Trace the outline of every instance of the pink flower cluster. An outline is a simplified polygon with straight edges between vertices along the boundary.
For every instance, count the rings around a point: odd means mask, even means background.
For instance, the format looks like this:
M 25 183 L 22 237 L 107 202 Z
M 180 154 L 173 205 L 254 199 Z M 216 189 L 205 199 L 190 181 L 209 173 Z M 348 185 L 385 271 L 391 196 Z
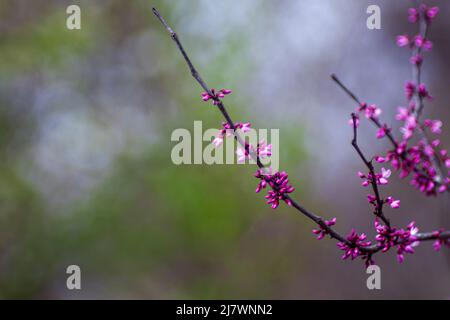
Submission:
M 218 146 L 222 145 L 223 141 L 225 138 L 233 135 L 233 130 L 230 125 L 229 123 L 225 122 L 222 123 L 222 128 L 218 133 L 213 141 L 213 143 L 215 147 L 220 147 Z M 244 123 L 242 122 L 238 122 L 233 125 L 236 130 L 240 129 L 243 133 L 250 131 L 251 125 L 248 121 Z
M 373 104 L 369 105 L 366 103 L 361 103 L 361 104 L 356 110 L 356 126 L 359 126 L 359 113 L 363 113 L 367 119 L 377 120 L 381 113 L 382 112 L 380 108 Z M 353 126 L 353 119 L 349 119 L 349 124 Z
M 285 171 L 281 172 L 270 173 L 271 170 L 265 171 L 267 170 L 263 168 L 261 168 L 256 171 L 255 176 L 256 178 L 260 179 L 256 191 L 257 194 L 268 185 L 273 189 L 271 191 L 270 189 L 265 197 L 267 200 L 267 204 L 271 205 L 272 208 L 275 209 L 279 206 L 279 202 L 282 200 L 286 202 L 290 207 L 292 204 L 291 200 L 287 196 L 287 194 L 291 193 L 296 189 L 289 184 L 288 175 Z
M 361 173 L 363 172 L 358 172 L 358 176 L 363 180 L 362 186 L 366 187 L 374 183 L 378 185 L 385 185 L 389 183 L 388 179 L 391 175 L 391 170 L 382 168 L 380 173 L 375 173 L 373 176 L 371 172 L 367 174 Z M 400 207 L 400 200 L 395 200 L 393 197 L 389 196 L 382 202 L 387 203 L 394 209 Z M 368 202 L 376 208 L 378 207 L 377 200 L 374 195 L 369 194 L 367 197 Z
M 338 242 L 337 244 L 338 248 L 344 251 L 342 258 L 344 260 L 350 257 L 353 260 L 359 256 L 363 254 L 360 249 L 360 247 L 367 247 L 371 245 L 371 241 L 366 241 L 367 236 L 363 233 L 359 236 L 353 228 L 350 234 L 346 238 L 347 242 Z
M 375 223 L 375 227 L 377 234 L 375 238 L 377 242 L 379 247 L 381 247 L 382 252 L 386 252 L 391 248 L 397 246 L 397 258 L 400 263 L 403 262 L 405 253 L 415 253 L 413 248 L 419 244 L 415 235 L 418 233 L 418 229 L 415 225 L 415 222 L 411 222 L 406 229 L 398 229 L 391 227 L 392 228 L 382 225 L 376 218 Z
M 359 171 L 358 175 L 362 180 L 363 178 L 362 186 L 366 187 L 372 183 L 373 182 L 377 183 L 379 185 L 384 185 L 388 184 L 388 178 L 389 178 L 391 174 L 391 170 L 383 168 L 382 167 L 381 171 L 382 172 L 374 175 L 373 177 L 370 171 L 367 175 Z
M 421 12 L 424 15 L 425 19 L 428 23 L 432 21 L 435 18 L 439 11 L 439 7 L 428 7 L 424 4 L 420 4 L 419 8 L 409 8 L 408 11 L 408 19 L 411 23 L 415 23 L 419 21 Z
M 227 89 L 222 89 L 216 92 L 216 91 L 213 87 L 211 90 L 211 94 L 207 92 L 201 92 L 202 100 L 206 102 L 207 101 L 212 100 L 213 104 L 214 105 L 218 105 L 221 98 L 224 98 L 226 94 L 227 95 L 232 93 L 232 91 Z
M 245 148 L 239 147 L 236 152 L 238 159 L 238 163 L 243 163 L 247 160 L 251 159 L 251 153 L 255 153 L 255 147 L 247 143 L 245 143 Z M 265 140 L 260 140 L 256 148 L 256 154 L 259 160 L 263 159 L 272 155 L 272 145 L 270 144 L 266 144 Z
M 317 235 L 317 239 L 320 240 L 324 238 L 330 232 L 321 224 L 319 224 L 319 229 L 313 229 L 312 232 Z M 323 223 L 328 227 L 335 225 L 337 219 L 335 217 L 330 220 L 325 220 Z
M 391 134 L 391 128 L 379 121 L 380 109 L 375 105 L 369 105 L 362 102 L 357 109 L 358 114 L 364 113 L 366 118 L 376 123 L 378 127 L 376 137 L 380 139 L 387 136 L 394 144 L 395 148 L 386 152 L 384 156 L 378 155 L 374 158 L 378 163 L 390 162 L 393 167 L 400 172 L 400 177 L 404 178 L 412 174 L 411 184 L 427 195 L 433 195 L 447 191 L 450 184 L 449 174 L 450 160 L 447 150 L 440 149 L 440 140 L 436 138 L 427 140 L 428 131 L 431 136 L 440 134 L 442 130 L 442 121 L 428 119 L 421 121 L 419 117 L 425 99 L 431 100 L 432 98 L 427 87 L 424 83 L 415 83 L 410 81 L 405 84 L 405 93 L 408 103 L 408 107 L 399 107 L 395 118 L 403 123 L 400 129 L 402 141 L 395 141 Z M 403 35 L 397 36 L 397 44 L 402 47 L 409 47 L 412 51 L 411 62 L 419 68 L 423 61 L 422 50 L 427 51 L 431 50 L 433 46 L 432 42 L 420 34 L 413 36 Z M 439 12 L 439 8 L 420 5 L 419 8 L 410 8 L 408 12 L 410 21 L 414 23 L 419 21 L 422 14 L 426 24 L 430 24 Z M 437 165 L 443 164 L 445 176 L 440 176 Z M 420 133 L 423 137 L 414 141 L 416 133 Z M 364 184 L 368 184 L 367 179 Z
M 440 230 L 441 231 L 436 231 L 434 232 L 434 236 L 437 238 L 433 244 L 433 247 L 435 251 L 440 251 L 440 250 L 444 244 L 450 248 L 450 239 L 440 239 L 438 238 L 442 231 Z

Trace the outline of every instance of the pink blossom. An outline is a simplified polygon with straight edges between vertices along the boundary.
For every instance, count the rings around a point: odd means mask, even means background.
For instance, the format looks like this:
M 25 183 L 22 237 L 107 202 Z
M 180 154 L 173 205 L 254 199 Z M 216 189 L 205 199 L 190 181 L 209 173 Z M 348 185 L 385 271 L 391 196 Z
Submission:
M 401 121 L 405 121 L 409 115 L 409 110 L 407 108 L 401 107 L 399 107 L 397 108 L 398 112 L 395 117 L 397 121 L 398 120 Z
M 377 119 L 378 117 L 381 113 L 381 109 L 379 109 L 376 105 L 372 104 L 373 105 L 368 105 L 365 110 L 365 112 L 366 118 L 370 119 L 371 118 Z
M 405 93 L 408 100 L 411 100 L 415 92 L 416 88 L 415 84 L 411 82 L 407 82 L 405 86 Z
M 244 123 L 240 123 L 241 125 L 240 129 L 245 133 L 250 131 L 251 127 L 251 124 L 248 122 Z
M 225 122 L 222 123 L 222 128 L 218 133 L 213 141 L 213 143 L 216 148 L 222 145 L 223 141 L 225 137 L 229 137 L 233 135 L 233 131 L 229 123 Z M 250 131 L 252 125 L 248 122 L 245 123 L 241 122 L 237 122 L 233 125 L 235 130 L 241 129 L 244 133 Z
M 374 160 L 378 163 L 383 163 L 387 161 L 387 159 L 383 157 L 379 156 L 375 156 Z
M 425 98 L 432 99 L 432 98 L 427 89 L 426 85 L 422 83 L 418 87 L 418 93 L 420 97 Z
M 415 54 L 417 55 L 413 55 L 410 59 L 410 63 L 414 65 L 420 66 L 423 62 L 423 57 L 419 54 Z
M 405 253 L 414 253 L 414 249 L 412 249 L 420 243 L 417 240 L 416 234 L 418 233 L 419 229 L 416 227 L 414 222 L 412 222 L 408 225 L 406 229 L 398 229 L 394 227 L 390 227 L 383 225 L 376 218 L 375 223 L 375 227 L 377 234 L 375 238 L 377 241 L 378 245 L 382 248 L 382 252 L 387 252 L 391 247 L 397 246 L 397 258 L 399 262 L 403 262 Z
M 416 35 L 414 39 L 414 45 L 419 48 L 421 48 L 423 46 L 425 39 L 420 35 Z
M 282 200 L 286 202 L 290 207 L 292 204 L 291 200 L 287 196 L 288 193 L 291 193 L 296 189 L 289 184 L 288 176 L 286 172 L 276 172 L 272 174 L 266 172 L 262 169 L 258 169 L 254 176 L 259 179 L 261 179 L 255 192 L 259 192 L 268 185 L 273 189 L 271 191 L 270 189 L 265 197 L 268 200 L 266 204 L 270 204 L 273 209 L 276 209 L 279 205 L 279 201 Z
M 444 244 L 450 248 L 450 239 L 440 239 L 438 238 L 440 235 L 442 231 L 441 230 L 439 231 L 435 231 L 434 233 L 434 237 L 435 235 L 436 239 L 433 244 L 433 247 L 435 251 L 440 251 L 440 250 Z
M 430 128 L 431 132 L 436 133 L 434 134 L 439 134 L 443 131 L 441 129 L 443 124 L 442 121 L 438 120 L 433 120 L 427 119 L 425 120 L 424 121 L 424 125 L 429 128 Z
M 257 148 L 257 154 L 259 158 L 263 159 L 272 155 L 272 146 L 271 144 L 267 145 L 264 140 L 261 140 Z
M 223 141 L 223 137 L 218 135 L 214 138 L 213 143 L 213 144 L 216 148 L 220 146 L 221 144 L 222 146 Z
M 425 17 L 426 17 L 428 21 L 430 21 L 435 18 L 438 13 L 439 13 L 439 7 L 431 7 L 426 10 Z
M 416 23 L 419 19 L 419 13 L 417 9 L 415 8 L 409 8 L 408 11 L 408 20 L 412 23 Z
M 201 92 L 202 100 L 206 102 L 206 101 L 213 100 L 213 105 L 218 105 L 221 98 L 226 97 L 224 96 L 232 93 L 232 91 L 227 89 L 222 89 L 217 92 L 216 91 L 214 88 L 212 88 L 210 93 L 206 92 Z
M 424 50 L 429 51 L 431 51 L 433 47 L 433 43 L 431 41 L 427 40 L 426 39 L 423 45 Z
M 406 230 L 402 229 L 396 231 L 395 235 L 397 239 L 398 244 L 397 249 L 397 258 L 400 263 L 404 261 L 404 253 L 414 254 L 414 249 L 412 248 L 419 244 L 415 235 L 418 233 L 418 229 L 415 225 L 414 221 L 408 225 Z
M 391 208 L 395 209 L 400 207 L 400 200 L 395 200 L 390 196 L 386 198 L 386 202 L 391 206 Z
M 353 228 L 351 232 L 346 238 L 348 242 L 338 242 L 337 244 L 338 248 L 344 251 L 344 255 L 342 257 L 343 261 L 344 260 L 350 257 L 353 260 L 362 254 L 359 248 L 360 247 L 365 247 L 370 246 L 371 242 L 370 241 L 366 241 L 367 236 L 363 233 L 359 236 Z
M 247 160 L 251 158 L 250 154 L 248 150 L 248 149 L 252 147 L 248 147 L 246 151 L 244 148 L 238 147 L 240 148 L 237 148 L 236 152 L 238 159 L 237 158 L 238 163 L 243 163 Z
M 201 94 L 202 98 L 202 100 L 206 102 L 207 101 L 213 98 L 212 97 L 212 96 L 206 92 L 202 92 Z
M 389 178 L 391 174 L 391 170 L 383 168 L 381 170 L 381 177 L 378 178 L 378 184 L 383 185 L 388 184 L 388 178 Z
M 368 194 L 370 195 L 367 195 L 367 199 L 369 203 L 375 205 L 376 199 L 376 197 L 372 195 Z
M 397 44 L 399 47 L 403 47 L 408 45 L 409 43 L 409 36 L 407 35 L 400 35 L 398 36 L 397 37 Z
M 391 131 L 390 130 L 386 125 L 384 125 L 380 128 L 379 128 L 376 135 L 377 139 L 380 139 L 386 136 L 387 132 Z
M 320 224 L 319 223 L 319 228 L 321 229 L 313 229 L 312 232 L 317 235 L 317 239 L 320 240 L 324 238 L 329 232 L 328 231 L 325 227 Z M 330 220 L 325 220 L 324 223 L 326 226 L 330 227 L 336 224 L 336 217 L 335 217 Z
M 232 93 L 232 90 L 226 89 L 221 89 L 218 93 L 217 95 L 219 98 L 223 98 L 224 96 Z
M 416 117 L 411 115 L 411 116 L 406 117 L 404 126 L 400 128 L 400 132 L 404 133 L 403 134 L 403 138 L 406 140 L 410 139 L 413 135 L 414 131 L 417 126 L 417 121 Z

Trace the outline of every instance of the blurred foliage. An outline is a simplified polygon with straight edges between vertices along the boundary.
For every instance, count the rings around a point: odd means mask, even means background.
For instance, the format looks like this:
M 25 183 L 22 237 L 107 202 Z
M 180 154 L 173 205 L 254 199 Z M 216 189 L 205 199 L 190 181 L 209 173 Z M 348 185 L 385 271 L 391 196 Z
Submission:
M 51 231 L 52 219 L 45 215 L 38 197 L 32 187 L 10 168 L 3 165 L 0 168 L 0 249 L 1 255 L 0 266 L 0 297 L 21 298 L 32 296 L 41 289 L 51 271 L 52 252 L 55 248 L 55 244 L 51 239 Z
M 90 32 L 96 29 L 95 25 L 88 28 L 83 28 L 78 32 L 71 32 L 66 28 L 60 26 L 65 26 L 66 15 L 61 14 L 61 7 L 43 17 L 36 23 L 31 26 L 26 25 L 22 28 L 18 28 L 3 36 L 0 43 L 0 68 L 3 77 L 13 74 L 31 70 L 36 67 L 55 69 L 63 65 L 66 61 L 67 56 L 80 54 L 84 53 L 96 43 Z
M 83 282 L 84 292 L 94 292 L 100 287 L 99 297 L 182 298 L 267 297 L 273 287 L 294 264 L 286 260 L 269 233 L 265 239 L 252 239 L 252 229 L 261 224 L 265 226 L 273 211 L 265 204 L 263 194 L 254 194 L 257 181 L 251 176 L 256 168 L 246 166 L 208 165 L 174 166 L 170 158 L 171 144 L 169 138 L 172 130 L 181 127 L 191 129 L 194 120 L 203 120 L 203 128 L 218 128 L 222 120 L 219 113 L 211 105 L 200 102 L 198 85 L 194 82 L 169 37 L 154 47 L 155 63 L 176 66 L 163 74 L 154 74 L 155 79 L 146 80 L 166 96 L 158 104 L 169 105 L 173 99 L 178 106 L 175 115 L 152 104 L 155 130 L 161 138 L 157 143 L 142 145 L 139 154 L 128 153 L 126 149 L 114 161 L 105 178 L 98 182 L 88 195 L 55 210 L 47 201 L 36 183 L 18 169 L 32 162 L 23 145 L 13 139 L 17 132 L 18 124 L 25 115 L 9 115 L 14 99 L 2 90 L 2 110 L 0 114 L 0 154 L 13 153 L 0 167 L 0 298 L 64 297 L 68 294 L 65 285 L 65 268 L 70 264 L 79 264 L 89 281 Z M 79 65 L 91 56 L 106 54 L 99 44 L 113 46 L 116 39 L 133 36 L 123 24 L 138 34 L 156 23 L 150 21 L 150 13 L 147 1 L 137 1 L 132 4 L 112 0 L 101 10 L 83 10 L 83 29 L 78 32 L 67 32 L 63 8 L 55 3 L 38 14 L 35 22 L 21 21 L 0 38 L 0 68 L 3 81 L 19 76 L 26 80 L 36 72 L 57 74 L 77 67 L 66 63 L 73 58 Z M 208 83 L 234 88 L 241 84 L 252 64 L 237 63 L 235 57 L 243 54 L 242 35 L 236 33 L 220 45 L 224 48 L 211 57 L 210 66 L 206 72 Z M 283 151 L 280 167 L 290 169 L 292 178 L 295 182 L 295 170 L 305 156 L 300 129 L 296 123 L 281 129 Z M 251 100 L 242 89 L 240 93 L 226 98 L 226 102 L 235 120 L 248 120 L 246 103 Z M 252 252 L 252 247 L 241 248 L 245 237 L 249 243 L 263 242 L 258 251 Z M 173 13 L 166 1 L 156 3 L 170 18 Z M 21 125 L 19 129 L 33 137 L 33 128 Z M 130 21 L 121 22 L 127 11 L 132 12 Z M 225 76 L 226 72 L 232 72 L 235 77 L 231 79 Z M 8 9 L 2 6 L 0 15 L 5 15 Z M 282 215 L 289 208 L 281 208 L 277 212 Z M 77 79 L 79 84 L 86 83 L 84 79 Z M 30 138 L 26 143 L 31 144 L 36 141 Z

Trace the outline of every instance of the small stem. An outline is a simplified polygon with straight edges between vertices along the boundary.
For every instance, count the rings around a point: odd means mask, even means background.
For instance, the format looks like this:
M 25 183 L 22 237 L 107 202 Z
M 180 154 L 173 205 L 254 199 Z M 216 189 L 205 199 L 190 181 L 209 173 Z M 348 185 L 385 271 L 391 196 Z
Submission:
M 376 201 L 376 206 L 374 214 L 382 220 L 386 225 L 390 229 L 391 228 L 389 219 L 386 218 L 383 212 L 383 208 L 384 202 L 381 198 L 379 191 L 378 185 L 375 176 L 375 171 L 372 162 L 368 160 L 364 155 L 358 144 L 357 139 L 357 119 L 356 115 L 352 112 L 353 130 L 353 134 L 354 132 L 353 138 L 351 143 L 363 162 L 369 170 L 370 174 L 370 178 L 368 177 L 375 195 Z

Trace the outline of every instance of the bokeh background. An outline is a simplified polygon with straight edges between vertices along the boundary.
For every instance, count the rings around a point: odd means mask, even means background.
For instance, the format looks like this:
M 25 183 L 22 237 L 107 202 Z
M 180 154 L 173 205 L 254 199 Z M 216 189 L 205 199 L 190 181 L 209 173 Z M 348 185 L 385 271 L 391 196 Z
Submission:
M 35 299 L 123 298 L 150 299 L 191 299 L 240 298 L 307 299 L 450 298 L 450 251 L 435 253 L 428 242 L 423 244 L 400 265 L 393 252 L 375 257 L 382 270 L 382 290 L 369 291 L 366 287 L 366 274 L 362 261 L 342 261 L 334 241 L 316 241 L 311 232 L 313 223 L 284 205 L 274 212 L 264 202 L 263 196 L 253 193 L 257 182 L 252 176 L 255 167 L 222 165 L 173 165 L 170 159 L 172 131 L 177 128 L 193 129 L 193 120 L 202 120 L 204 128 L 217 128 L 222 120 L 219 113 L 199 99 L 200 87 L 194 82 L 174 45 L 150 11 L 155 5 L 177 31 L 200 72 L 211 86 L 230 88 L 235 92 L 224 100 L 233 118 L 251 122 L 256 128 L 280 128 L 281 168 L 288 170 L 299 202 L 324 217 L 338 217 L 338 230 L 345 234 L 353 227 L 373 235 L 372 218 L 356 173 L 362 166 L 350 145 L 351 129 L 346 122 L 355 105 L 328 77 L 333 71 L 361 97 L 384 108 L 383 118 L 398 128 L 393 118 L 397 106 L 404 104 L 403 85 L 411 76 L 407 50 L 395 46 L 395 35 L 415 32 L 415 27 L 407 22 L 406 11 L 411 1 L 367 0 L 264 0 L 122 1 L 0 0 L 0 297 Z M 443 144 L 449 147 L 450 59 L 450 3 L 446 1 L 427 1 L 442 8 L 430 34 L 436 48 L 426 56 L 424 79 L 436 99 L 426 107 L 426 116 L 444 120 Z M 450 226 L 447 195 L 430 200 L 396 177 L 386 191 L 401 199 L 402 209 L 387 212 L 395 224 L 404 225 L 414 219 L 423 231 Z M 361 130 L 361 146 L 371 155 L 388 147 L 385 141 L 375 140 L 375 129 L 365 122 Z M 82 291 L 69 291 L 66 287 L 66 266 L 78 264 L 82 271 Z M 70 3 L 81 6 L 82 30 L 66 30 L 66 8 Z M 381 6 L 382 30 L 366 29 L 366 8 L 373 3 Z

